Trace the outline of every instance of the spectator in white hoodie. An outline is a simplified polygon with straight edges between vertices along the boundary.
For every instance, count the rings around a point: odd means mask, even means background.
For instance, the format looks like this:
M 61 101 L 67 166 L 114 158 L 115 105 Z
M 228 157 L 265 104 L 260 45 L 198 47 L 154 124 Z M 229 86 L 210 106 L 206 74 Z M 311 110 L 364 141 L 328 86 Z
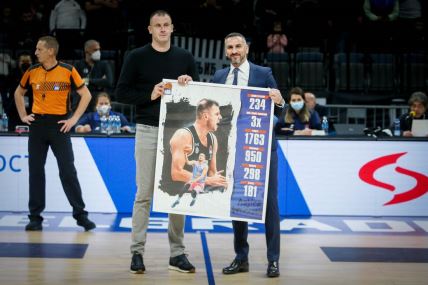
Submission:
M 49 25 L 51 34 L 55 36 L 61 46 L 59 58 L 66 59 L 74 59 L 75 57 L 74 50 L 81 46 L 83 41 L 82 37 L 87 23 L 86 15 L 79 3 L 74 0 L 60 0 L 51 12 Z
M 54 8 L 51 12 L 50 17 L 50 21 L 49 25 L 50 27 L 50 31 L 53 32 L 59 29 L 73 29 L 84 30 L 86 27 L 86 16 L 84 10 L 80 6 L 75 0 L 61 0 Z

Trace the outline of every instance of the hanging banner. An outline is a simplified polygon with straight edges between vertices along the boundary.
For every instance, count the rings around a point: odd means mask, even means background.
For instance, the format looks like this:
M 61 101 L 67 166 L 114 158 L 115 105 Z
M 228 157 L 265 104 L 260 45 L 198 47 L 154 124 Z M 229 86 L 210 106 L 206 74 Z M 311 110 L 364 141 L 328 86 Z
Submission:
M 155 184 L 153 206 L 154 211 L 243 221 L 264 222 L 265 216 L 268 185 L 273 114 L 273 103 L 269 96 L 269 89 L 196 82 L 192 82 L 185 86 L 180 85 L 174 80 L 164 80 L 165 84 L 164 94 L 162 98 L 159 125 L 158 148 L 156 163 Z

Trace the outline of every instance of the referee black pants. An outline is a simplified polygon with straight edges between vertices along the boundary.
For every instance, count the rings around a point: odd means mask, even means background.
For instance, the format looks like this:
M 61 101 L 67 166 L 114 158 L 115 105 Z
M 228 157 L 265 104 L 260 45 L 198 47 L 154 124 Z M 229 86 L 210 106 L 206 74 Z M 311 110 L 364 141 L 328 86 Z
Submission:
M 51 148 L 56 158 L 59 170 L 60 179 L 65 193 L 68 200 L 73 209 L 73 217 L 77 219 L 88 214 L 84 209 L 85 205 L 83 200 L 80 186 L 74 164 L 74 158 L 71 141 L 69 133 L 63 133 L 59 131 L 62 125 L 57 122 L 68 118 L 67 116 L 47 115 L 35 115 L 35 119 L 30 126 L 28 146 L 29 160 L 29 202 L 30 220 L 42 220 L 41 214 L 45 207 L 46 194 L 45 171 L 45 165 L 49 147 Z

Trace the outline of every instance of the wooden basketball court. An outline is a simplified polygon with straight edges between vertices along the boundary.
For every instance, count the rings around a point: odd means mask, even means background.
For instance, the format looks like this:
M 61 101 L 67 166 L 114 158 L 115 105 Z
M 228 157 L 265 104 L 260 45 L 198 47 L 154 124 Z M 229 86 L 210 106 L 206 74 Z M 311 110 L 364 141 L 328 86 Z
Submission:
M 311 226 L 303 226 L 299 229 L 287 229 L 286 221 L 282 222 L 280 270 L 282 275 L 278 278 L 270 279 L 265 276 L 267 264 L 264 232 L 257 230 L 249 235 L 250 251 L 250 272 L 233 275 L 223 275 L 220 270 L 233 260 L 233 236 L 228 227 L 225 231 L 208 230 L 202 231 L 186 228 L 185 239 L 189 259 L 196 268 L 196 274 L 187 274 L 168 270 L 169 250 L 167 232 L 157 229 L 149 231 L 144 261 L 147 273 L 139 275 L 130 274 L 129 269 L 131 256 L 129 252 L 130 232 L 116 226 L 122 224 L 116 220 L 115 225 L 108 229 L 102 225 L 93 232 L 84 232 L 79 228 L 62 227 L 51 222 L 42 232 L 24 232 L 23 225 L 14 227 L 6 223 L 15 214 L 3 213 L 0 217 L 0 241 L 2 245 L 0 261 L 0 284 L 160 284 L 330 284 L 363 284 L 368 285 L 389 284 L 427 285 L 428 281 L 428 228 L 428 218 L 393 220 L 389 219 L 373 220 L 377 225 L 381 224 L 386 226 L 373 226 L 371 232 L 360 231 L 354 226 L 346 231 L 343 226 L 337 226 L 347 218 L 339 217 L 318 220 L 315 216 L 311 218 Z M 85 245 L 81 258 L 63 258 L 50 256 L 56 254 L 53 245 Z M 392 255 L 385 253 L 366 256 L 378 249 L 415 249 L 411 255 L 401 260 L 408 252 L 393 251 Z M 20 257 L 13 257 L 15 245 L 35 245 L 47 245 L 43 247 L 27 247 Z M 339 256 L 329 253 L 327 249 L 338 249 Z M 351 248 L 354 250 L 344 255 L 340 254 Z M 360 254 L 366 248 L 373 248 L 364 254 Z M 383 261 L 366 261 L 370 258 Z M 340 258 L 349 259 L 345 261 L 336 260 Z

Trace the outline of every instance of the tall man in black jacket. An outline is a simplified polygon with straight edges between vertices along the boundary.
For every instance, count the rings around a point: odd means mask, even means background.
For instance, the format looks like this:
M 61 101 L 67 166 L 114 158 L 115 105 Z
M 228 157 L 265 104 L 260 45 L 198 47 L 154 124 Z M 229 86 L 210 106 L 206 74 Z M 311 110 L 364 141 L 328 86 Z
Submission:
M 117 100 L 124 103 L 136 105 L 136 118 L 137 122 L 135 148 L 137 191 L 134 203 L 132 221 L 132 242 L 131 246 L 132 260 L 130 269 L 131 273 L 143 273 L 145 269 L 142 257 L 144 253 L 152 198 L 154 189 L 154 181 L 160 106 L 160 99 L 164 90 L 162 78 L 178 78 L 179 84 L 185 84 L 192 80 L 199 80 L 193 56 L 185 50 L 171 45 L 171 36 L 173 29 L 171 17 L 166 11 L 159 10 L 151 14 L 148 30 L 152 37 L 151 43 L 131 51 L 125 60 L 118 82 L 116 92 Z M 169 269 L 185 272 L 195 272 L 194 266 L 188 261 L 184 251 L 184 246 L 183 242 L 185 217 L 182 215 L 170 214 L 168 233 L 170 248 L 170 254 Z

